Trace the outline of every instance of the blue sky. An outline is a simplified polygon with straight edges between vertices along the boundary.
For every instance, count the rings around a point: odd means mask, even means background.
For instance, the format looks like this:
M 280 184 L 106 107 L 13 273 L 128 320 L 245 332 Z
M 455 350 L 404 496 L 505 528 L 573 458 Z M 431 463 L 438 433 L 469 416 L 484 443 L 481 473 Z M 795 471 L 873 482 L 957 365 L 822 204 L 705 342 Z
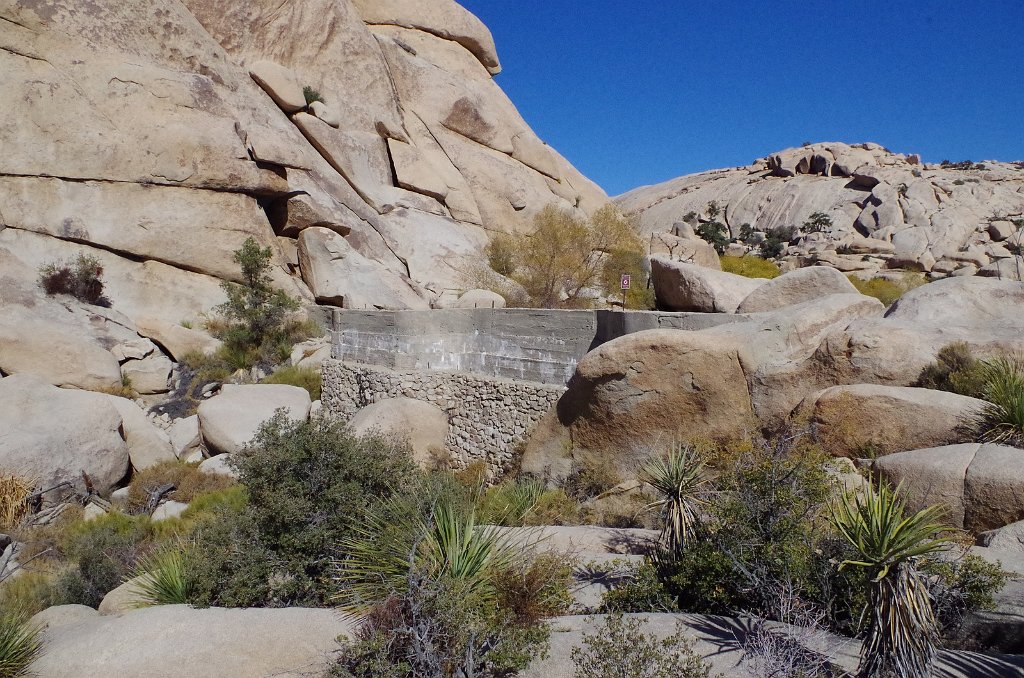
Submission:
M 897 152 L 919 153 L 928 161 L 972 159 L 1024 160 L 1024 0 L 959 0 L 779 2 L 629 2 L 605 0 L 459 0 L 491 28 L 505 71 L 496 78 L 538 134 L 611 194 L 701 170 L 745 164 L 768 153 L 808 141 L 876 141 Z

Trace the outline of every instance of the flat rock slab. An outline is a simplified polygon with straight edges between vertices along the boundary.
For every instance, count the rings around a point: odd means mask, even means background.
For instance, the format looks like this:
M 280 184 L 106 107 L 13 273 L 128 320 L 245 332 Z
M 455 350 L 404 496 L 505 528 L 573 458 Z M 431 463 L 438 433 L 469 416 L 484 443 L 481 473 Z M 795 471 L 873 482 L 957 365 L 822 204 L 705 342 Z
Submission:
M 203 440 L 211 451 L 219 453 L 236 453 L 252 440 L 263 423 L 273 417 L 278 409 L 285 409 L 291 419 L 301 421 L 308 419 L 311 405 L 310 395 L 305 389 L 288 385 L 224 385 L 219 395 L 200 403 L 198 413 Z
M 351 634 L 354 625 L 345 621 L 333 610 L 296 608 L 274 609 L 193 609 L 183 605 L 144 608 L 115 616 L 98 617 L 49 627 L 44 631 L 45 652 L 31 667 L 32 674 L 52 678 L 108 678 L 113 675 L 155 678 L 242 678 L 320 676 L 326 672 L 338 647 L 337 636 Z

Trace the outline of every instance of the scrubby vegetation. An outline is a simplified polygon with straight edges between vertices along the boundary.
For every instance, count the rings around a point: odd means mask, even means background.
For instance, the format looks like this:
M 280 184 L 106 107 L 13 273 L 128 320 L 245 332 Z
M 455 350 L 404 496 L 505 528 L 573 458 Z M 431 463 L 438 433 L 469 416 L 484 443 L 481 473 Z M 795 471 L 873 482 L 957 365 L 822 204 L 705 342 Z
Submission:
M 822 212 L 815 212 L 810 215 L 807 221 L 805 221 L 801 227 L 802 231 L 807 234 L 824 232 L 831 228 L 833 223 L 830 217 L 826 214 Z
M 273 384 L 282 384 L 300 387 L 308 391 L 312 400 L 320 400 L 322 391 L 322 378 L 320 370 L 316 369 L 289 365 L 280 367 L 264 379 L 260 383 Z
M 763 241 L 759 246 L 762 256 L 769 259 L 773 259 L 779 257 L 790 243 L 796 237 L 796 231 L 793 227 L 779 226 L 765 231 L 765 237 Z
M 10 609 L 2 609 L 0 613 L 0 678 L 19 678 L 29 675 L 28 668 L 42 650 L 40 635 L 41 629 L 28 625 L 21 615 Z
M 104 295 L 103 268 L 98 259 L 89 255 L 81 254 L 73 261 L 60 261 L 44 265 L 39 272 L 39 283 L 47 295 L 68 294 L 85 303 L 109 308 L 112 302 Z
M 33 488 L 33 483 L 27 478 L 14 474 L 0 472 L 0 530 L 11 528 L 18 524 L 27 511 L 27 499 Z
M 576 678 L 583 678 L 619 676 L 633 678 L 711 678 L 711 666 L 692 650 L 693 642 L 686 636 L 684 627 L 679 623 L 674 633 L 660 640 L 656 636 L 643 632 L 643 621 L 623 617 L 622 613 L 613 613 L 606 617 L 603 624 L 592 633 L 583 634 L 583 646 L 574 649 L 571 654 Z
M 752 255 L 747 255 L 742 257 L 730 256 L 724 256 L 720 259 L 723 271 L 750 278 L 764 278 L 771 279 L 781 275 L 781 270 L 774 262 Z
M 854 275 L 846 276 L 861 294 L 877 298 L 887 307 L 895 303 L 898 299 L 911 290 L 922 285 L 927 282 L 922 274 L 904 273 L 897 281 L 890 278 L 873 278 L 869 280 L 864 280 Z
M 719 255 L 723 255 L 729 242 L 729 232 L 727 226 L 717 219 L 723 213 L 717 202 L 711 201 L 707 206 L 705 210 L 709 220 L 700 222 L 694 230 L 695 234 L 700 237 L 713 247 Z
M 507 235 L 496 235 L 486 248 L 489 271 L 475 276 L 471 283 L 501 293 L 509 303 L 548 308 L 583 308 L 592 305 L 597 297 L 602 295 L 612 301 L 621 300 L 620 274 L 632 275 L 632 285 L 625 297 L 626 308 L 653 308 L 653 291 L 647 284 L 649 274 L 644 265 L 644 250 L 636 219 L 624 216 L 612 205 L 608 205 L 586 220 L 553 206 L 547 207 L 536 216 L 533 229 L 514 241 Z M 509 288 L 516 285 L 524 291 L 520 294 Z
M 303 93 L 307 106 L 318 101 L 325 104 L 327 103 L 319 91 L 308 85 L 303 87 Z

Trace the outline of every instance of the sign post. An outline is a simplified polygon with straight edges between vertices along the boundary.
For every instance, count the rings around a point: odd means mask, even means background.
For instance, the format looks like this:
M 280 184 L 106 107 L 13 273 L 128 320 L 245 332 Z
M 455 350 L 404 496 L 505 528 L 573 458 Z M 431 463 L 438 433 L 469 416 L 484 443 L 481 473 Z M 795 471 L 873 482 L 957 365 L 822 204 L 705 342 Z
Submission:
M 622 292 L 622 308 L 625 312 L 626 302 L 626 293 L 631 287 L 631 274 L 623 273 L 620 277 L 620 288 Z

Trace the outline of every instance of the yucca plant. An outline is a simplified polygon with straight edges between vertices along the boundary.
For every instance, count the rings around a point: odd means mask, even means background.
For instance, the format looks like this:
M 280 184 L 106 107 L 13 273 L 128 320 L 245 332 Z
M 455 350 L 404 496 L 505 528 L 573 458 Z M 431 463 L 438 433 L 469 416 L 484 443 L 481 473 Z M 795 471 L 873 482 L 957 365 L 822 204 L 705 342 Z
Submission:
M 438 503 L 426 519 L 410 511 L 402 499 L 387 501 L 369 512 L 362 526 L 339 546 L 346 557 L 338 563 L 338 573 L 335 580 L 341 589 L 336 599 L 349 611 L 361 611 L 395 593 L 404 593 L 411 570 L 417 570 L 426 576 L 443 578 L 464 591 L 490 599 L 495 593 L 489 576 L 493 571 L 510 568 L 519 558 L 520 549 L 515 547 L 494 528 L 478 525 L 473 512 L 462 512 L 446 502 Z
M 975 415 L 974 427 L 983 441 L 1008 444 L 1018 446 L 1024 444 L 1024 356 L 1016 355 L 995 358 L 984 362 L 982 367 L 983 397 L 987 402 L 986 406 Z
M 42 652 L 41 629 L 28 624 L 18 615 L 10 611 L 0 612 L 0 678 L 18 678 L 29 675 L 28 668 L 32 663 Z
M 925 678 L 930 675 L 939 639 L 939 627 L 925 581 L 917 567 L 921 558 L 944 548 L 947 538 L 936 536 L 946 528 L 941 521 L 943 508 L 931 506 L 908 516 L 904 502 L 899 496 L 899 490 L 871 484 L 860 494 L 849 493 L 833 506 L 832 521 L 838 531 L 853 547 L 857 556 L 840 564 L 841 569 L 848 566 L 865 568 L 870 576 L 869 602 L 865 612 L 870 615 L 867 634 L 862 650 L 858 676 L 862 678 Z
M 189 568 L 188 554 L 185 546 L 179 545 L 162 549 L 143 559 L 136 574 L 136 587 L 140 593 L 140 597 L 151 605 L 190 604 L 194 598 L 196 586 Z
M 663 547 L 672 555 L 679 554 L 699 525 L 699 512 L 704 503 L 702 495 L 709 480 L 706 467 L 697 451 L 687 444 L 675 442 L 666 456 L 651 459 L 641 467 L 638 477 L 643 482 L 652 486 L 660 495 L 659 499 L 649 504 L 646 508 L 659 510 L 663 520 L 663 525 L 660 540 Z
M 534 509 L 545 492 L 546 488 L 543 484 L 536 480 L 527 478 L 495 486 L 486 491 L 478 502 L 478 508 L 481 521 L 489 524 L 509 526 L 518 526 L 522 525 L 527 515 Z

